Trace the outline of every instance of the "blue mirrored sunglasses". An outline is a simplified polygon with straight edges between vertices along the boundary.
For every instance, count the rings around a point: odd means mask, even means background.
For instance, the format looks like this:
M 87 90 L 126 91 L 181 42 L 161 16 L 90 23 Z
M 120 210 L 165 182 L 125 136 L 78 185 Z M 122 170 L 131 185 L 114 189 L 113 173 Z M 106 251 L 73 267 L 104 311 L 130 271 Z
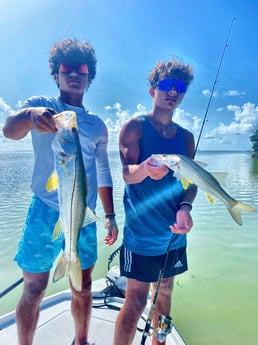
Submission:
M 175 79 L 165 79 L 158 82 L 158 84 L 159 90 L 164 91 L 170 91 L 174 86 L 178 93 L 185 93 L 187 89 L 187 84 L 182 81 Z

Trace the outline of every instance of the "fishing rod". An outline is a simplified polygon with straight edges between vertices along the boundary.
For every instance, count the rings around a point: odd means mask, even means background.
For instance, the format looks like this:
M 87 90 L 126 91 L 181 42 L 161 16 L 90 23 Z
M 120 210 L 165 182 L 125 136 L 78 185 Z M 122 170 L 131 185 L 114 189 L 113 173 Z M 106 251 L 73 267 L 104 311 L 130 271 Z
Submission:
M 200 140 L 203 130 L 206 120 L 209 109 L 213 95 L 216 85 L 218 81 L 218 77 L 221 67 L 225 53 L 227 46 L 228 48 L 228 43 L 231 35 L 233 24 L 236 18 L 234 17 L 233 16 L 231 23 L 229 31 L 227 37 L 226 42 L 224 46 L 222 54 L 217 71 L 214 81 L 212 89 L 208 102 L 204 117 L 201 127 L 194 153 L 194 157 L 195 156 Z
M 18 280 L 10 286 L 1 292 L 0 293 L 0 298 L 4 297 L 5 295 L 11 291 L 16 287 L 22 283 L 24 279 L 22 278 L 21 278 Z
M 155 293 L 148 315 L 142 337 L 140 345 L 144 345 L 147 338 L 150 334 L 150 329 L 152 321 L 156 307 L 156 304 L 159 291 L 161 282 L 163 278 L 165 269 L 169 255 L 169 252 L 170 246 L 172 242 L 173 236 L 172 236 L 169 242 L 163 263 L 160 270 L 156 289 Z M 167 334 L 170 333 L 171 329 L 171 324 L 172 318 L 168 315 L 159 315 L 161 316 L 160 321 L 159 319 L 161 325 L 166 323 L 165 332 L 161 329 L 153 333 L 158 337 L 166 337 Z

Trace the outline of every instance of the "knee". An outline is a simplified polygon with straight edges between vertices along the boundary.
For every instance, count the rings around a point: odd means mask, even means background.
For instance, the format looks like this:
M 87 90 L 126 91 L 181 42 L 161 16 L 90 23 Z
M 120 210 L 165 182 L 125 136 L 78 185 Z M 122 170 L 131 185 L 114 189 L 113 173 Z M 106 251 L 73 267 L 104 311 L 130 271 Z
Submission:
M 45 294 L 47 285 L 39 283 L 40 282 L 29 282 L 24 285 L 23 297 L 27 300 L 27 302 L 34 304 L 39 304 L 43 298 Z
M 83 275 L 82 287 L 81 291 L 78 291 L 73 288 L 72 284 L 70 284 L 71 289 L 73 297 L 74 298 L 79 299 L 83 298 L 81 299 L 87 298 L 91 296 L 91 292 L 92 280 L 90 275 Z
M 126 301 L 127 309 L 134 313 L 136 315 L 141 315 L 144 310 L 145 307 L 147 303 L 147 297 L 145 296 L 134 294 L 136 295 L 132 298 L 134 299 L 129 299 Z

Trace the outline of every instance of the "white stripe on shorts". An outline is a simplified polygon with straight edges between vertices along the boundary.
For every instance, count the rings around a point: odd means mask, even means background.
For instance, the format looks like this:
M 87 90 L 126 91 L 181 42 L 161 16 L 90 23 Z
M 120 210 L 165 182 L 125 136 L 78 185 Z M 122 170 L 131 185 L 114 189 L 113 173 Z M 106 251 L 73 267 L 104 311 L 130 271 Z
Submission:
M 128 248 L 124 247 L 124 271 L 127 272 L 131 272 L 132 260 L 132 253 Z

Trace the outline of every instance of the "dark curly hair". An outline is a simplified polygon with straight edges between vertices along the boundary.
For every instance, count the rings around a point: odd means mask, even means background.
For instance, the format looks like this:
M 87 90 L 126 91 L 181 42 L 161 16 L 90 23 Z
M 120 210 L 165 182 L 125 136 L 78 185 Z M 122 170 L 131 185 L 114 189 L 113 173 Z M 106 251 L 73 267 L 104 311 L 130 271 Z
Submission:
M 152 88 L 156 88 L 160 80 L 169 78 L 174 79 L 178 79 L 186 83 L 187 88 L 193 79 L 193 71 L 189 64 L 183 64 L 177 60 L 175 59 L 170 60 L 172 61 L 166 62 L 159 62 L 155 65 L 154 69 L 150 72 L 148 78 L 149 84 Z
M 79 41 L 76 39 L 68 38 L 61 41 L 56 42 L 50 49 L 49 60 L 48 59 L 51 75 L 55 75 L 58 71 L 59 67 L 61 63 L 68 63 L 79 64 L 83 63 L 87 64 L 89 72 L 88 82 L 91 83 L 95 76 L 96 72 L 96 67 L 97 61 L 95 51 L 89 43 L 83 41 Z

